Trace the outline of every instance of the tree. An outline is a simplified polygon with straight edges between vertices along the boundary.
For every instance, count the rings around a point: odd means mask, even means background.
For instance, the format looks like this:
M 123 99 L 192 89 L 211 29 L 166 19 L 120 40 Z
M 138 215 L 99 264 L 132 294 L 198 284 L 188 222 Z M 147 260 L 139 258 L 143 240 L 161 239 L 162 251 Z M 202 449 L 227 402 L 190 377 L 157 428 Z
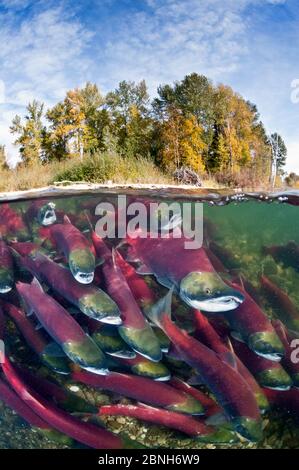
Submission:
M 43 160 L 43 142 L 44 126 L 42 122 L 44 104 L 35 100 L 27 105 L 27 113 L 25 116 L 23 122 L 20 116 L 16 115 L 12 122 L 10 129 L 11 133 L 18 136 L 14 143 L 16 145 L 20 147 L 20 152 L 22 159 L 22 164 L 27 166 L 40 161 Z
M 0 145 L 0 168 L 1 170 L 8 169 L 9 167 L 7 163 L 5 148 L 5 146 L 4 145 Z
M 149 97 L 144 79 L 139 83 L 123 81 L 119 83 L 118 88 L 106 95 L 106 105 L 111 117 L 110 131 L 117 137 L 119 152 L 131 156 L 136 156 L 141 155 L 145 156 L 149 155 L 151 144 L 152 120 L 150 116 L 149 104 Z
M 203 130 L 194 116 L 185 118 L 179 110 L 173 108 L 169 113 L 169 117 L 162 125 L 160 131 L 161 148 L 158 155 L 158 159 L 161 165 L 166 169 L 173 171 L 183 166 L 187 166 L 198 173 L 204 172 L 204 165 L 202 156 L 205 149 L 205 144 L 202 138 Z
M 271 173 L 270 182 L 272 186 L 274 186 L 277 175 L 281 173 L 283 168 L 286 164 L 287 150 L 286 146 L 281 136 L 276 133 L 272 133 L 269 139 L 269 143 L 271 147 L 271 157 L 272 155 L 271 164 Z
M 180 110 L 186 118 L 192 116 L 196 119 L 198 125 L 200 125 L 204 132 L 202 136 L 206 145 L 205 150 L 206 155 L 209 151 L 209 148 L 213 140 L 214 126 L 215 119 L 214 114 L 215 109 L 214 104 L 214 89 L 210 80 L 205 76 L 194 73 L 188 75 L 180 82 L 175 82 L 173 86 L 165 85 L 158 87 L 158 96 L 153 102 L 153 109 L 158 119 L 163 120 L 167 119 L 169 106 Z
M 104 128 L 108 125 L 109 121 L 106 111 L 100 108 L 104 105 L 104 100 L 95 84 L 87 83 L 83 89 L 76 89 L 68 91 L 63 102 L 60 102 L 47 112 L 47 118 L 50 123 L 50 128 L 46 139 L 46 143 L 48 159 L 55 159 L 60 160 L 69 156 L 79 156 L 82 161 L 85 153 L 89 152 L 92 153 L 100 149 L 103 144 L 103 136 Z

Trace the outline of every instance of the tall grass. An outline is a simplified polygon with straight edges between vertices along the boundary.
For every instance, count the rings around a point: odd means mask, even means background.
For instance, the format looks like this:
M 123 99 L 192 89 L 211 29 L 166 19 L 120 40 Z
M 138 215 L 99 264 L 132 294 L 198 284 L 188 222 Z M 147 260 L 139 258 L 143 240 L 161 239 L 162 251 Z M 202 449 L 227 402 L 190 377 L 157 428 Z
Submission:
M 103 153 L 92 157 L 86 156 L 82 162 L 77 160 L 71 159 L 61 162 L 54 162 L 42 165 L 40 164 L 35 164 L 28 167 L 20 167 L 14 170 L 5 169 L 0 171 L 0 191 L 4 192 L 11 191 L 24 190 L 46 186 L 63 181 L 76 182 L 104 183 L 111 182 L 119 184 L 130 183 L 171 184 L 175 183 L 172 177 L 164 173 L 150 160 L 143 158 L 126 158 L 115 155 Z
M 122 157 L 114 154 L 102 153 L 95 156 L 87 157 L 81 162 L 77 162 L 70 167 L 62 170 L 55 175 L 53 182 L 69 181 L 74 182 L 83 181 L 93 183 L 105 183 L 109 182 L 122 184 L 125 183 L 139 183 L 168 184 L 175 183 L 172 177 L 164 173 L 150 160 L 142 157 L 134 158 Z

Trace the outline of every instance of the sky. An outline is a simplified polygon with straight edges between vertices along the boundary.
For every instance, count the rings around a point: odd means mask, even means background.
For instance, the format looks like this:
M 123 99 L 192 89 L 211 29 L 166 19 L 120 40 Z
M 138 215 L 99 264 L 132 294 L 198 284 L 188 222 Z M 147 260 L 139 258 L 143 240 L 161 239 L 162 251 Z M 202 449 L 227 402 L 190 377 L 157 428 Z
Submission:
M 63 98 L 66 91 L 90 81 L 97 83 L 103 93 L 115 88 L 121 80 L 139 81 L 145 78 L 150 93 L 154 98 L 158 84 L 174 82 L 193 72 L 206 75 L 216 83 L 223 83 L 231 86 L 245 97 L 256 104 L 269 133 L 276 132 L 281 134 L 288 147 L 287 171 L 299 171 L 299 0 L 75 0 L 0 0 L 0 144 L 5 144 L 9 159 L 13 161 L 18 153 L 8 129 L 15 114 L 24 115 L 26 106 L 33 98 L 43 101 L 47 108 Z

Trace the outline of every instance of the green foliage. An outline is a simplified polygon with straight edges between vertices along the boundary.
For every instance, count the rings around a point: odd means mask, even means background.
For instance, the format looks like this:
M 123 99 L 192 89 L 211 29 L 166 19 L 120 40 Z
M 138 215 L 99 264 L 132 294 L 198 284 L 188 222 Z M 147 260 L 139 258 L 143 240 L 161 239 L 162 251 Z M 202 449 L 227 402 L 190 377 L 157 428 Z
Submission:
M 44 104 L 35 100 L 27 105 L 27 113 L 25 116 L 23 122 L 20 116 L 16 115 L 12 122 L 10 129 L 11 133 L 18 136 L 14 143 L 19 146 L 22 159 L 22 164 L 26 166 L 32 165 L 34 163 L 43 160 L 43 143 L 44 127 L 42 121 Z
M 129 168 L 134 161 L 146 161 L 159 166 L 170 174 L 183 165 L 202 175 L 206 172 L 223 180 L 233 182 L 241 180 L 264 182 L 275 181 L 276 174 L 281 174 L 286 161 L 287 150 L 282 138 L 275 133 L 268 137 L 255 104 L 245 100 L 229 87 L 221 84 L 216 86 L 205 76 L 192 73 L 179 82 L 158 86 L 158 95 L 151 104 L 144 79 L 139 83 L 122 81 L 115 90 L 103 97 L 95 84 L 88 83 L 83 87 L 68 91 L 64 99 L 44 113 L 44 104 L 34 101 L 29 104 L 24 119 L 17 115 L 12 121 L 11 132 L 16 135 L 15 143 L 19 148 L 22 164 L 26 166 L 40 163 L 65 162 L 71 161 L 74 165 L 69 178 L 92 180 L 94 173 L 96 181 L 103 181 L 116 172 L 116 168 L 126 160 Z
M 57 173 L 51 182 L 61 182 L 66 181 L 77 182 L 81 181 L 92 183 L 106 183 L 109 181 L 116 183 L 122 183 L 126 182 L 137 183 L 153 182 L 158 183 L 173 183 L 173 179 L 163 174 L 159 168 L 150 160 L 142 157 L 136 158 L 125 158 L 108 152 L 104 152 L 92 156 L 88 156 L 83 162 L 79 161 L 63 171 Z

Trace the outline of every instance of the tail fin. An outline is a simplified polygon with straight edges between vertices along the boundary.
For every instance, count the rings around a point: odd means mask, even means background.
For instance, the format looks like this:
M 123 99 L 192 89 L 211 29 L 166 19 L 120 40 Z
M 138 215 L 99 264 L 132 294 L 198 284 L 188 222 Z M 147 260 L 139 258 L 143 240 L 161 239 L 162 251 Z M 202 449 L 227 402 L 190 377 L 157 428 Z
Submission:
M 145 312 L 148 319 L 152 321 L 155 325 L 163 329 L 162 322 L 163 317 L 167 317 L 171 318 L 171 309 L 172 299 L 174 287 L 172 287 L 166 295 L 157 302 L 149 309 Z

